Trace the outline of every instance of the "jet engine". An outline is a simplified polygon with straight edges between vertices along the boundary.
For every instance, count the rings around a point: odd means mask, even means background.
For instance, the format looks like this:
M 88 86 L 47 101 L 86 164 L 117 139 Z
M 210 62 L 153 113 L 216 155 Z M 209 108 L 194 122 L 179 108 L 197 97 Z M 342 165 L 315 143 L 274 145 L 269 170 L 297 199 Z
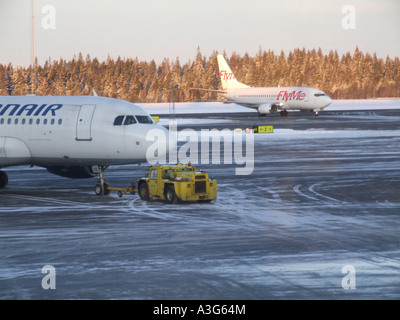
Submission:
M 91 166 L 51 166 L 45 168 L 51 173 L 60 176 L 68 178 L 77 179 L 89 178 L 96 177 L 97 175 L 93 170 Z
M 258 107 L 258 111 L 260 115 L 263 115 L 272 113 L 276 113 L 278 109 L 277 105 L 263 104 Z

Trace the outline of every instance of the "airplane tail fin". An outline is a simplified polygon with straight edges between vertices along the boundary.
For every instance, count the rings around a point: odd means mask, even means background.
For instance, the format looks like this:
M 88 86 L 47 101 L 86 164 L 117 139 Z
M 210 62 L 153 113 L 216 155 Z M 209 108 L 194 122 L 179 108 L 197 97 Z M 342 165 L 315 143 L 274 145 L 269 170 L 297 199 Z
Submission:
M 223 56 L 224 55 L 217 55 L 218 62 L 222 87 L 224 89 L 248 88 L 249 86 L 246 85 L 237 81 L 234 75 L 226 61 Z

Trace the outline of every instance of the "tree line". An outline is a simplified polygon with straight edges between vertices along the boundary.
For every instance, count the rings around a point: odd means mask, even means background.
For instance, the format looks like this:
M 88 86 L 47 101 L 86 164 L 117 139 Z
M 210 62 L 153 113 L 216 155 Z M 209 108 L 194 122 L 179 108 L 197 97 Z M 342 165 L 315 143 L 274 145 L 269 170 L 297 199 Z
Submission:
M 101 62 L 96 58 L 79 54 L 69 61 L 62 59 L 55 61 L 48 60 L 35 68 L 29 67 L 13 67 L 12 64 L 4 65 L 0 64 L 0 95 L 23 95 L 35 93 L 39 95 L 93 95 L 93 88 L 99 96 L 111 97 L 134 102 L 170 102 L 173 97 L 176 102 L 193 101 L 200 99 L 218 99 L 217 93 L 194 91 L 192 88 L 221 89 L 216 51 L 208 58 L 202 55 L 199 48 L 194 59 L 182 64 L 179 59 L 171 60 L 165 58 L 161 63 L 141 61 L 137 58 L 108 58 Z M 250 86 L 302 86 L 318 88 L 324 91 L 333 99 L 359 99 L 385 97 L 400 97 L 400 62 L 399 57 L 382 59 L 373 54 L 363 53 L 357 47 L 353 53 L 347 53 L 340 56 L 335 50 L 323 55 L 322 49 L 314 50 L 296 49 L 285 54 L 282 50 L 279 55 L 270 50 L 266 51 L 260 50 L 254 57 L 246 53 L 242 56 L 234 52 L 229 56 L 224 53 L 228 63 L 238 80 Z

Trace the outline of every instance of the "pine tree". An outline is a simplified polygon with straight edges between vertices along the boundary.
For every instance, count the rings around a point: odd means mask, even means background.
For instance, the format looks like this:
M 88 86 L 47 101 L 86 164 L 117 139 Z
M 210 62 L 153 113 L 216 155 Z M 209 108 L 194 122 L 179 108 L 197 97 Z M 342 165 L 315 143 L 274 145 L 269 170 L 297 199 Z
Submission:
M 194 95 L 193 87 L 213 89 L 221 89 L 216 55 L 218 54 L 215 50 L 209 58 L 203 57 L 198 47 L 195 59 L 182 64 L 178 58 L 171 62 L 166 58 L 158 65 L 153 61 L 148 62 L 135 59 L 109 58 L 100 63 L 97 58 L 92 59 L 88 54 L 85 59 L 80 53 L 71 60 L 46 61 L 43 66 L 38 66 L 35 74 L 30 67 L 26 68 L 0 65 L 0 95 L 25 95 L 34 91 L 34 83 L 36 83 L 36 95 L 89 95 L 94 88 L 99 95 L 123 99 L 134 102 L 168 102 L 171 98 L 171 88 L 174 88 L 175 101 L 192 101 L 197 98 L 216 99 L 217 95 L 213 93 L 198 92 Z M 397 56 L 393 59 L 388 56 L 384 59 L 377 58 L 376 54 L 363 53 L 356 47 L 353 55 L 346 53 L 340 59 L 336 51 L 330 51 L 328 55 L 324 55 L 321 49 L 308 51 L 304 49 L 295 49 L 286 55 L 282 50 L 278 56 L 271 51 L 266 52 L 261 50 L 253 57 L 245 53 L 243 57 L 233 52 L 230 57 L 224 52 L 225 57 L 238 80 L 252 86 L 287 86 L 291 85 L 315 87 L 325 91 L 334 99 L 344 99 L 380 97 L 400 97 L 400 61 Z
M 26 95 L 32 92 L 30 90 L 29 80 L 28 78 L 29 72 L 27 69 L 21 68 L 15 68 L 14 71 L 11 76 L 13 85 L 13 90 L 12 94 L 15 95 Z
M 0 95 L 9 95 L 8 86 L 7 70 L 6 67 L 1 64 L 0 65 Z

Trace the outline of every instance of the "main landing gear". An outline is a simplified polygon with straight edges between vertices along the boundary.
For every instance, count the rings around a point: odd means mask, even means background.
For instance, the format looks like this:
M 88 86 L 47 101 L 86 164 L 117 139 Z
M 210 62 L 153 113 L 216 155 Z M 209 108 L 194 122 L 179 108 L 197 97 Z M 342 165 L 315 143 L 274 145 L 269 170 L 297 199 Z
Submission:
M 7 186 L 8 182 L 8 176 L 6 172 L 2 171 L 0 171 L 0 189 L 5 188 Z
M 98 166 L 98 173 L 97 171 L 98 178 L 98 182 L 95 186 L 95 191 L 96 195 L 105 195 L 109 194 L 108 185 L 109 184 L 105 183 L 105 172 L 107 171 L 108 167 L 109 166 Z

